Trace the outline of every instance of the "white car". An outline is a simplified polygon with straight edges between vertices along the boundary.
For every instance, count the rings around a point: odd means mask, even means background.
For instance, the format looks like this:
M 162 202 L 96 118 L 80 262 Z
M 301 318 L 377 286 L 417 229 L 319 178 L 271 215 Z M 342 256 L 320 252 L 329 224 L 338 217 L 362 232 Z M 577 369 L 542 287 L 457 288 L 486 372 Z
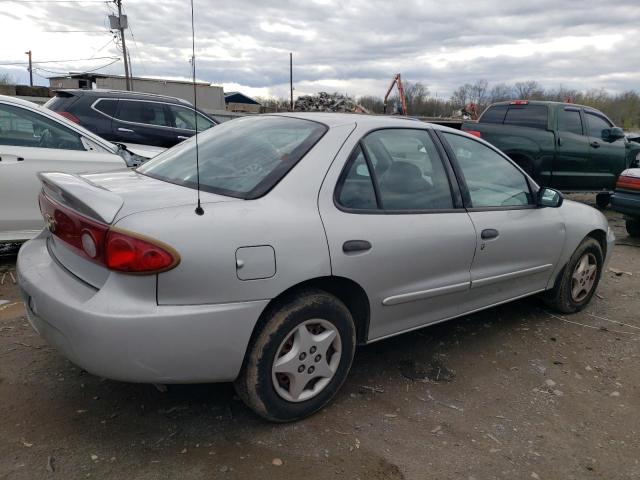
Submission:
M 52 111 L 28 101 L 6 96 L 0 96 L 0 242 L 24 241 L 34 236 L 43 228 L 43 220 L 39 210 L 37 198 L 41 186 L 36 173 L 43 171 L 61 171 L 69 173 L 92 172 L 115 170 L 136 166 L 165 149 L 154 147 L 129 147 L 109 142 Z

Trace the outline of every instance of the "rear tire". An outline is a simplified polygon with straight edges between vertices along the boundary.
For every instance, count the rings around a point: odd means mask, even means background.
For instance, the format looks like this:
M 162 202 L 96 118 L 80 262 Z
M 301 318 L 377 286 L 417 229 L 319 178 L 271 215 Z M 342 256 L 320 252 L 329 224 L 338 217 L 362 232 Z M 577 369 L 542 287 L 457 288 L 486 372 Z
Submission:
M 640 237 L 640 220 L 626 220 L 626 229 L 629 236 L 634 237 Z
M 244 364 L 240 374 L 234 385 L 239 396 L 252 410 L 265 419 L 274 422 L 288 422 L 307 417 L 327 405 L 341 387 L 348 375 L 355 351 L 356 339 L 355 327 L 350 311 L 339 299 L 321 290 L 305 290 L 285 298 L 268 310 L 248 348 Z
M 598 241 L 588 236 L 577 248 L 570 259 L 553 289 L 545 293 L 543 300 L 550 306 L 563 313 L 574 313 L 580 311 L 589 303 L 597 288 L 602 273 L 603 259 L 602 249 Z

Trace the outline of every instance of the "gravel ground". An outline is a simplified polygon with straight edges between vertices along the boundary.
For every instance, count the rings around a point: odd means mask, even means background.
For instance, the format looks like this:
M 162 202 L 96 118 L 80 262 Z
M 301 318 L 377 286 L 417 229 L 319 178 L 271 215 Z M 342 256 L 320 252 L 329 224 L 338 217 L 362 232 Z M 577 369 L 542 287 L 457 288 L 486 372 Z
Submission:
M 36 336 L 26 322 L 18 290 L 8 275 L 0 289 L 0 299 L 10 301 L 0 306 L 0 479 L 134 479 L 296 478 L 333 479 L 337 476 L 358 479 L 605 479 L 640 478 L 640 242 L 627 238 L 621 217 L 607 211 L 619 239 L 610 266 L 626 273 L 605 272 L 594 302 L 582 313 L 564 317 L 548 311 L 535 299 L 527 299 L 360 348 L 346 384 L 333 403 L 315 416 L 295 424 L 272 425 L 259 420 L 237 399 L 230 384 L 173 386 L 165 394 L 148 385 L 125 384 L 94 377 L 75 367 Z M 0 271 L 14 268 L 15 256 L 0 256 Z

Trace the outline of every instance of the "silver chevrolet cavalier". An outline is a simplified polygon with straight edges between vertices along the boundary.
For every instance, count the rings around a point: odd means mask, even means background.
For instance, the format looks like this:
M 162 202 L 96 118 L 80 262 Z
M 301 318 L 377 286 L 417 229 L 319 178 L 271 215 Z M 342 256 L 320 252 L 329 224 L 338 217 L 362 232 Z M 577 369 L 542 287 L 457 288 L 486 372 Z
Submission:
M 79 366 L 97 375 L 122 381 L 166 384 L 233 381 L 240 397 L 261 416 L 272 421 L 291 421 L 310 415 L 328 403 L 347 377 L 357 344 L 369 343 L 537 293 L 562 313 L 580 311 L 591 300 L 615 240 L 604 216 L 593 208 L 564 199 L 559 192 L 539 186 L 502 153 L 484 141 L 462 132 L 407 119 L 339 114 L 284 114 L 240 118 L 216 127 L 169 150 L 134 171 L 87 174 L 41 173 L 42 190 L 38 200 L 47 228 L 20 249 L 17 268 L 29 321 L 37 332 Z

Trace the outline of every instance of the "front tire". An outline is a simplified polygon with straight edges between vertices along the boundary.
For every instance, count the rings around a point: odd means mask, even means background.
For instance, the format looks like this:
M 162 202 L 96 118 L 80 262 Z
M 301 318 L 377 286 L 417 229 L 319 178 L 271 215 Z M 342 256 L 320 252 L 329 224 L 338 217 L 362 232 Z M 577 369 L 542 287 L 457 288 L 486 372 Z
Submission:
M 597 288 L 602 273 L 603 259 L 602 249 L 598 241 L 588 236 L 578 247 L 565 267 L 561 277 L 554 288 L 545 294 L 543 298 L 548 305 L 563 313 L 574 313 L 580 311 L 589 303 Z
M 349 372 L 355 351 L 356 339 L 354 323 L 350 311 L 339 299 L 321 290 L 307 290 L 285 298 L 265 312 L 265 316 L 258 326 L 259 330 L 250 343 L 242 370 L 234 385 L 239 397 L 261 417 L 273 422 L 289 422 L 309 416 L 328 404 L 343 384 Z
M 629 236 L 634 237 L 640 237 L 640 220 L 626 220 L 626 229 Z

